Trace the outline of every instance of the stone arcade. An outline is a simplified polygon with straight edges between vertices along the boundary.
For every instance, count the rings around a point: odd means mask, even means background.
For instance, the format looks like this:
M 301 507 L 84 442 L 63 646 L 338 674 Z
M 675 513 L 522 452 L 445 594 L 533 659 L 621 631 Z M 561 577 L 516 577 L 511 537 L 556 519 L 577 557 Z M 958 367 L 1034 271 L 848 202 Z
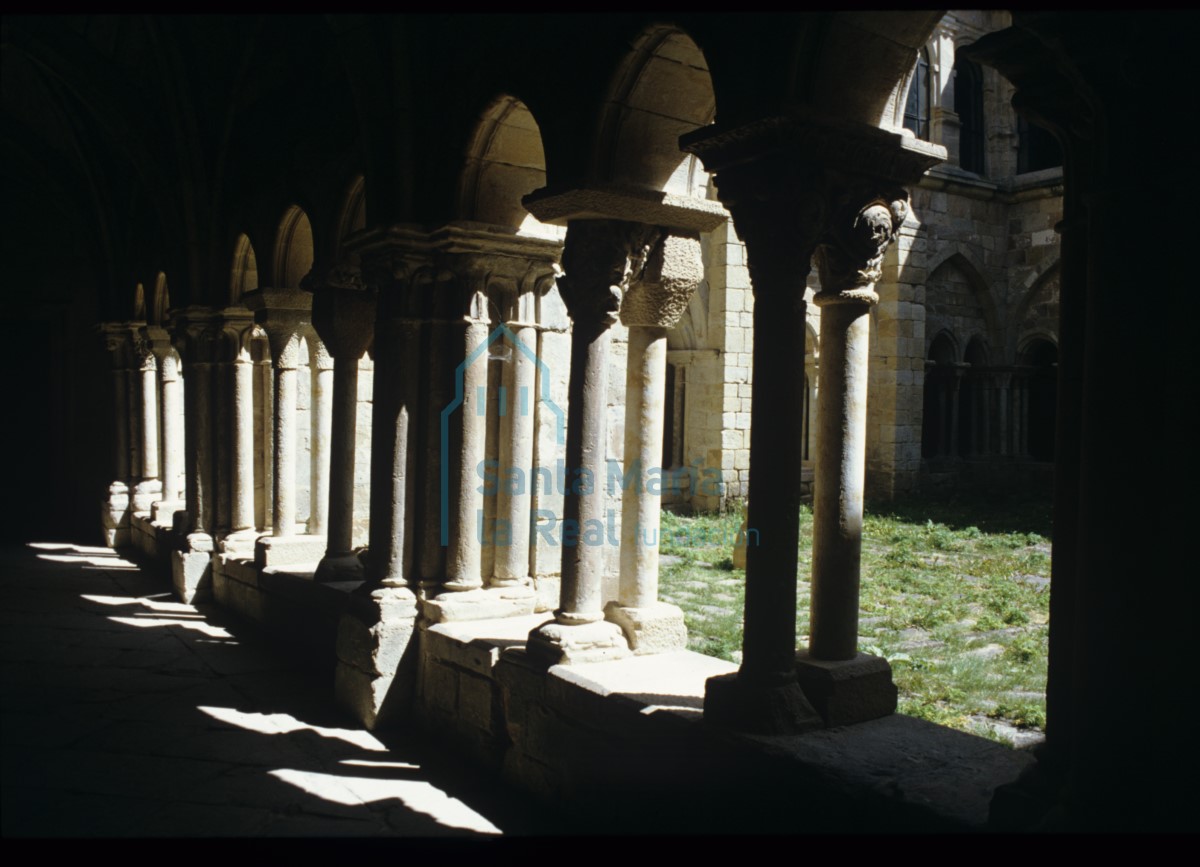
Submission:
M 1181 255 L 1171 248 L 1186 186 L 1156 161 L 1185 153 L 1175 119 L 1195 15 L 847 11 L 774 16 L 536 17 L 6 18 L 4 24 L 5 284 L 18 358 L 39 359 L 19 382 L 18 458 L 4 523 L 11 537 L 95 533 L 97 508 L 107 545 L 139 550 L 184 601 L 210 599 L 330 666 L 332 695 L 368 729 L 415 723 L 516 785 L 613 829 L 697 830 L 753 816 L 746 828 L 1161 828 L 1195 822 L 1182 783 L 1166 772 L 1195 759 L 1181 691 L 1190 691 L 1186 631 L 1163 616 L 1195 595 L 1172 559 L 1183 515 L 1159 506 L 1163 480 L 1184 477 Z M 1055 523 L 1046 742 L 1034 758 L 898 716 L 889 663 L 857 649 L 863 498 L 956 484 L 1045 484 L 1053 479 Z M 657 536 L 663 507 L 707 512 L 746 502 L 744 653 L 739 666 L 689 652 L 682 611 L 659 598 Z M 802 496 L 814 502 L 811 641 L 796 647 L 798 517 Z M 744 804 L 723 814 L 709 798 L 743 791 Z

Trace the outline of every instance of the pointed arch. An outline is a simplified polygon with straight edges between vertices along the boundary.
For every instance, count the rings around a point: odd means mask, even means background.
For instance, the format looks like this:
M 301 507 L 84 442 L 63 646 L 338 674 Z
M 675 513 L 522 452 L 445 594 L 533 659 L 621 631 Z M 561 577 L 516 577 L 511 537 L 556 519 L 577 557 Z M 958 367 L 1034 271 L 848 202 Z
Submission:
M 165 273 L 161 271 L 156 275 L 153 291 L 147 304 L 146 315 L 148 324 L 160 325 L 165 321 L 167 312 L 170 308 L 169 288 Z
M 231 267 L 229 298 L 229 303 L 237 305 L 244 294 L 260 287 L 259 282 L 257 261 L 253 245 L 245 233 L 239 235 L 235 243 L 234 252 Z
M 348 236 L 365 228 L 366 223 L 365 198 L 365 177 L 359 173 L 354 179 L 348 188 L 338 220 L 335 254 L 340 259 L 342 245 Z
M 314 252 L 314 243 L 311 222 L 303 209 L 296 205 L 291 205 L 286 211 L 279 225 L 275 243 L 273 278 L 278 288 L 298 288 L 302 279 L 312 268 Z
M 1014 354 L 1014 360 L 1019 360 L 1021 352 L 1031 339 L 1041 336 L 1057 344 L 1059 309 L 1060 260 L 1056 259 L 1039 273 L 1027 279 L 1028 288 L 1017 305 L 1009 324 L 1010 338 L 1010 349 Z
M 526 195 L 546 184 L 546 163 L 540 128 L 534 116 L 524 102 L 512 95 L 500 95 L 488 104 L 475 127 L 466 150 L 464 166 L 460 174 L 457 209 L 458 218 L 507 228 L 521 234 L 560 240 L 565 233 L 561 228 L 542 224 L 527 211 L 520 201 Z
M 705 198 L 709 179 L 694 157 L 679 150 L 679 136 L 712 123 L 716 113 L 715 94 L 706 59 L 696 42 L 685 32 L 673 26 L 654 25 L 641 32 L 614 73 L 600 118 L 599 131 L 591 163 L 591 174 L 596 181 L 660 190 Z

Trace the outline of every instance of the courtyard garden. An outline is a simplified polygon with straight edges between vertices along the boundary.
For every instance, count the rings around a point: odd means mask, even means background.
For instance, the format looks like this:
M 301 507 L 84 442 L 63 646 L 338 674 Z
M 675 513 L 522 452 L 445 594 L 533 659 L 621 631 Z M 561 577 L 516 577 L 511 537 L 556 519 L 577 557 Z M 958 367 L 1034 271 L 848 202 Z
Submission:
M 859 649 L 888 658 L 899 690 L 899 712 L 1018 746 L 1039 739 L 1044 726 L 1050 567 L 1050 502 L 1048 497 L 923 497 L 867 506 L 864 529 Z M 685 610 L 691 650 L 740 662 L 745 573 L 732 565 L 732 543 L 742 522 L 740 510 L 723 515 L 684 517 L 664 512 L 661 540 L 661 597 Z M 802 507 L 799 550 L 797 647 L 807 643 L 809 579 L 811 575 L 812 514 L 808 506 Z

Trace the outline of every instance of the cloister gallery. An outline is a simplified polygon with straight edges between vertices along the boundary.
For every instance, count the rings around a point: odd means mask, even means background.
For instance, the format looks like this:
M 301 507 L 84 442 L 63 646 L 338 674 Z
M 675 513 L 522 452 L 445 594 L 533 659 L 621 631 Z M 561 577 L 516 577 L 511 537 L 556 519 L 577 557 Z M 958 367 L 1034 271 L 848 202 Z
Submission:
M 615 826 L 692 830 L 720 820 L 704 793 L 734 787 L 753 826 L 774 829 L 959 827 L 955 801 L 983 804 L 995 828 L 1133 829 L 1192 825 L 1189 629 L 1164 617 L 1194 596 L 1191 570 L 1176 564 L 1186 512 L 1164 497 L 1166 480 L 1185 478 L 1182 241 L 1180 82 L 1197 22 L 1195 14 L 856 11 L 767 15 L 180 17 L 4 17 L 4 285 L 14 389 L 5 531 L 16 541 L 65 537 L 134 551 L 187 602 L 210 600 L 330 665 L 332 698 L 368 728 L 416 724 L 519 787 Z M 857 648 L 863 499 L 970 486 L 1054 488 L 1054 526 L 1046 741 L 1033 756 L 897 715 L 889 662 Z M 682 611 L 658 597 L 660 512 L 744 508 L 745 639 L 740 666 L 689 652 Z M 814 511 L 810 642 L 796 647 L 797 538 L 802 497 Z M 675 819 L 645 809 L 681 804 Z

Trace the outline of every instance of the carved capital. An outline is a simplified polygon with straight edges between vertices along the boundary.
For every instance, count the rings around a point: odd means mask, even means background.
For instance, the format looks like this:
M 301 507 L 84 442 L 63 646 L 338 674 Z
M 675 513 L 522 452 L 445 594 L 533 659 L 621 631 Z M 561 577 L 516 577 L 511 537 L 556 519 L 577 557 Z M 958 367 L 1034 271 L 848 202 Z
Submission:
M 221 334 L 220 323 L 212 309 L 200 307 L 189 307 L 175 313 L 172 328 L 172 341 L 186 369 L 194 364 L 205 364 L 215 361 Z
M 124 370 L 130 367 L 131 347 L 132 339 L 126 323 L 102 323 L 99 328 L 111 370 Z
M 656 226 L 613 220 L 581 220 L 570 222 L 562 257 L 564 274 L 558 280 L 559 290 L 573 321 L 609 326 L 617 321 L 623 298 L 633 282 L 641 277 L 655 246 L 661 242 L 663 231 Z
M 669 328 L 675 325 L 683 315 L 697 286 L 703 278 L 703 266 L 699 238 L 695 235 L 668 234 L 654 248 L 639 279 L 632 282 L 622 302 L 620 310 L 621 321 L 628 326 L 653 326 Z
M 330 354 L 336 358 L 359 359 L 370 345 L 373 339 L 378 294 L 374 288 L 363 284 L 360 289 L 346 286 L 330 286 L 315 293 L 312 314 L 312 323 L 318 335 Z
M 139 336 L 134 339 L 134 349 L 138 367 L 141 372 L 157 372 L 158 365 L 151 342 L 143 337 Z
M 883 258 L 909 212 L 908 192 L 898 187 L 867 187 L 851 184 L 844 187 L 830 209 L 830 216 L 822 240 L 817 246 L 814 257 L 819 271 L 821 290 L 815 300 L 818 304 L 841 300 L 859 300 L 872 303 L 878 300 L 872 286 L 880 278 Z
M 246 361 L 250 360 L 250 345 L 256 326 L 254 315 L 248 308 L 234 306 L 226 308 L 220 313 L 220 323 L 222 338 L 218 360 L 225 362 Z
M 308 344 L 310 366 L 314 371 L 329 370 L 333 369 L 333 358 L 326 346 L 311 326 L 304 335 Z

